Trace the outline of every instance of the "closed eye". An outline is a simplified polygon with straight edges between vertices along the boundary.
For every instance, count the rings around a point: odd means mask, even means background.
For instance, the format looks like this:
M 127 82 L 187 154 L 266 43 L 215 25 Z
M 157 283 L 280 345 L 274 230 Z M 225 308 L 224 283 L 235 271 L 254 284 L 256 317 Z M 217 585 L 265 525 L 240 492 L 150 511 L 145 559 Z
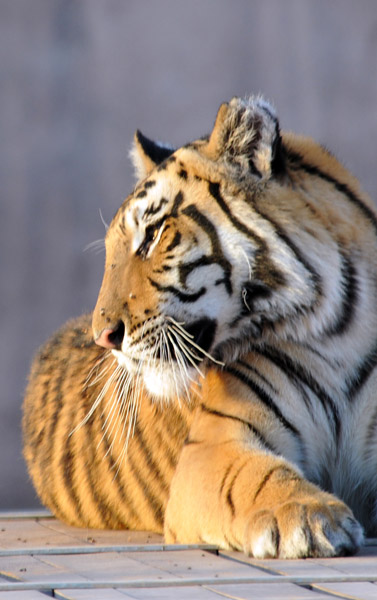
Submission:
M 143 240 L 136 252 L 137 255 L 143 257 L 141 258 L 146 258 L 150 250 L 153 243 L 157 241 L 161 234 L 166 217 L 164 217 L 157 222 L 153 224 L 148 225 L 145 230 L 145 235 Z

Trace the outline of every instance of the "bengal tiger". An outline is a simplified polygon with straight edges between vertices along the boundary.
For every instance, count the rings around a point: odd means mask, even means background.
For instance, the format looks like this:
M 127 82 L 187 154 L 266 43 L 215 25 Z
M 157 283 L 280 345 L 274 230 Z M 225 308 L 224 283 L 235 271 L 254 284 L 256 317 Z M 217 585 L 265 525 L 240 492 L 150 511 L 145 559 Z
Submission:
M 139 182 L 118 210 L 105 235 L 106 259 L 103 282 L 94 312 L 66 325 L 40 350 L 33 363 L 24 405 L 24 451 L 29 471 L 42 502 L 65 522 L 82 527 L 139 529 L 163 532 L 167 543 L 211 543 L 223 548 L 240 550 L 255 557 L 327 557 L 354 553 L 362 545 L 364 533 L 377 534 L 377 216 L 371 200 L 361 191 L 358 183 L 328 151 L 308 138 L 281 132 L 274 108 L 259 95 L 222 103 L 211 134 L 177 149 L 151 141 L 137 130 L 132 155 Z

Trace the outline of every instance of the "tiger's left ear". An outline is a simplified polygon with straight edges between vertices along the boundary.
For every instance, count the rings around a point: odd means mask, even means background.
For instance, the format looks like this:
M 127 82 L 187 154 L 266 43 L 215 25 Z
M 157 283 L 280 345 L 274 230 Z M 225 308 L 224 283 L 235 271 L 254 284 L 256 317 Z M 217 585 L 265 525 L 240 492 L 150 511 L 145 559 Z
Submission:
M 134 133 L 134 143 L 130 153 L 130 157 L 134 166 L 136 178 L 139 180 L 144 179 L 155 167 L 172 154 L 174 150 L 172 147 L 152 141 L 145 136 L 138 130 Z
M 207 147 L 202 151 L 213 160 L 224 162 L 237 167 L 241 176 L 253 175 L 262 180 L 268 179 L 282 169 L 281 140 L 278 120 L 271 105 L 262 98 L 253 96 L 246 99 L 234 98 L 229 102 L 221 105 L 217 115 L 214 127 L 209 139 Z

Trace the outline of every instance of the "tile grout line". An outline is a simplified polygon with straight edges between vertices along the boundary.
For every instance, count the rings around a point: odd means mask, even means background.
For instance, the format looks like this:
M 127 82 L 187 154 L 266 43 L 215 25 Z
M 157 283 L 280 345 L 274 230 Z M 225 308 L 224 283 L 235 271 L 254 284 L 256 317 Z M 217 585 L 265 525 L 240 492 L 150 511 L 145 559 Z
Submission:
M 212 585 L 261 584 L 278 584 L 291 583 L 303 586 L 328 583 L 377 582 L 377 575 L 365 576 L 346 575 L 326 576 L 290 576 L 272 575 L 270 576 L 255 576 L 215 577 L 183 578 L 151 579 L 109 580 L 101 580 L 80 582 L 76 581 L 24 581 L 12 583 L 0 583 L 0 591 L 32 590 L 71 589 L 132 588 L 189 587 L 196 586 Z

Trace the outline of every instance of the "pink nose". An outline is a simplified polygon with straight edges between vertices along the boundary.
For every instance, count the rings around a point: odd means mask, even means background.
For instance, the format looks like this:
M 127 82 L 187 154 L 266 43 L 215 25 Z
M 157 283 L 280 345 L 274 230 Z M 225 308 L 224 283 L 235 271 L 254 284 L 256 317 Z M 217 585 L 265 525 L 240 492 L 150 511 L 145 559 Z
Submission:
M 97 339 L 95 339 L 95 343 L 105 348 L 107 348 L 112 349 L 116 347 L 116 344 L 112 341 L 112 337 L 114 333 L 114 330 L 108 328 L 103 330 Z
M 103 329 L 99 336 L 95 339 L 95 343 L 105 348 L 110 349 L 120 348 L 123 340 L 124 334 L 124 323 L 120 322 L 115 329 L 111 328 L 107 328 Z

